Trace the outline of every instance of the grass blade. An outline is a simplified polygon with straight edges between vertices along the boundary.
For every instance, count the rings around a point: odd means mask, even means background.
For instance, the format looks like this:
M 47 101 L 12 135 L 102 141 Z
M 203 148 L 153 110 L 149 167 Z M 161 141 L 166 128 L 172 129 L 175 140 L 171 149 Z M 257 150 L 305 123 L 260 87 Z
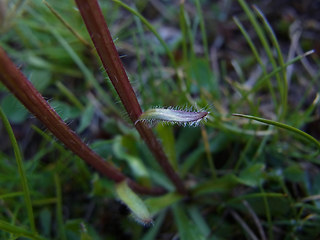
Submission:
M 165 41 L 163 39 L 155 29 L 149 22 L 146 18 L 145 18 L 138 12 L 137 11 L 126 4 L 118 0 L 114 0 L 112 1 L 118 4 L 133 14 L 138 17 L 141 21 L 154 35 L 159 41 L 165 50 L 173 66 L 176 68 L 176 62 L 172 53 Z
M 54 174 L 54 178 L 56 189 L 57 202 L 56 206 L 56 210 L 58 226 L 58 231 L 60 239 L 65 240 L 67 239 L 65 230 L 65 226 L 63 222 L 63 215 L 62 196 L 62 192 L 60 178 L 58 174 Z
M 12 129 L 8 120 L 1 108 L 0 109 L 0 117 L 7 132 L 9 136 L 14 152 L 17 164 L 22 187 L 23 189 L 23 193 L 27 211 L 28 215 L 29 222 L 31 229 L 32 233 L 36 234 L 36 230 L 34 216 L 33 210 L 30 193 L 28 185 L 28 183 L 25 171 L 22 160 L 22 156 L 17 142 Z
M 202 234 L 198 228 L 188 217 L 185 210 L 181 204 L 175 204 L 172 208 L 174 217 L 178 228 L 179 235 L 179 239 L 184 240 L 202 240 L 206 239 L 204 235 Z
M 32 233 L 20 227 L 15 226 L 6 222 L 2 220 L 0 220 L 0 229 L 6 232 L 7 232 L 20 236 L 28 238 L 34 240 L 44 240 L 44 238 L 38 236 L 34 233 Z
M 263 77 L 259 82 L 259 83 L 254 86 L 247 94 L 251 94 L 255 92 L 260 88 L 262 87 L 264 82 L 272 77 L 276 74 L 282 71 L 282 69 L 283 69 L 292 64 L 313 53 L 314 53 L 314 50 L 311 50 L 307 52 L 294 58 L 286 63 L 285 63 L 283 67 L 278 67 L 276 68 L 271 72 Z M 243 97 L 248 97 L 246 96 L 245 96 Z
M 269 44 L 268 44 L 266 36 L 264 31 L 260 25 L 259 24 L 255 16 L 247 4 L 244 0 L 238 0 L 239 3 L 245 12 L 250 21 L 254 28 L 257 34 L 271 64 L 273 68 L 277 68 L 277 64 L 276 60 L 273 55 L 272 50 Z M 283 90 L 281 82 L 280 74 L 276 74 L 277 83 L 279 88 L 281 99 L 282 101 L 283 99 Z M 281 106 L 276 106 L 277 110 L 281 112 L 284 110 L 280 108 L 285 104 L 281 101 Z
M 296 128 L 279 122 L 262 118 L 249 115 L 239 114 L 235 113 L 237 114 L 231 114 L 234 116 L 245 118 L 257 121 L 268 124 L 269 125 L 273 125 L 287 130 L 295 133 L 301 136 L 306 139 L 310 142 L 314 143 L 319 149 L 320 151 L 320 142 L 316 139 L 310 135 Z
M 209 52 L 207 38 L 206 30 L 205 25 L 203 14 L 201 7 L 200 1 L 198 0 L 195 1 L 195 2 L 197 10 L 197 14 L 200 20 L 200 27 L 201 33 L 203 44 L 204 51 L 205 55 L 207 61 L 209 61 Z
M 282 91 L 283 89 L 282 96 L 282 107 L 283 107 L 280 119 L 284 119 L 287 109 L 288 88 L 285 65 L 283 56 L 280 48 L 279 43 L 273 30 L 271 26 L 266 18 L 259 8 L 258 10 L 257 6 L 253 6 L 254 9 L 258 16 L 262 21 L 268 34 L 268 36 L 270 36 L 272 43 L 276 50 L 279 63 L 279 64 L 282 69 L 282 84 L 283 82 Z

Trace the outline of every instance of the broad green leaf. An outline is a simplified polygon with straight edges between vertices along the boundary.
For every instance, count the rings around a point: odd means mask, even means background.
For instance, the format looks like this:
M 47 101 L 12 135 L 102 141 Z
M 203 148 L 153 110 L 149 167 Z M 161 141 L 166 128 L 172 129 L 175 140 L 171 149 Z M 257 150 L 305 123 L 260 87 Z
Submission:
M 32 83 L 39 92 L 41 92 L 46 89 L 49 84 L 50 84 L 51 78 L 51 73 L 50 71 L 40 70 L 32 70 L 32 71 L 29 78 Z
M 145 202 L 149 209 L 152 215 L 154 215 L 158 213 L 160 211 L 169 206 L 170 206 L 183 198 L 184 197 L 176 193 L 169 193 L 162 196 L 158 197 L 156 197 L 148 198 Z
M 238 178 L 239 182 L 243 184 L 251 187 L 255 187 L 259 185 L 264 177 L 264 175 L 265 165 L 261 163 L 255 163 L 257 164 L 250 165 L 245 169 L 241 172 Z
M 28 116 L 28 112 L 24 106 L 12 95 L 11 94 L 6 96 L 1 100 L 1 101 L 0 105 L 8 119 L 10 120 L 10 122 L 18 124 L 21 123 L 26 120 Z

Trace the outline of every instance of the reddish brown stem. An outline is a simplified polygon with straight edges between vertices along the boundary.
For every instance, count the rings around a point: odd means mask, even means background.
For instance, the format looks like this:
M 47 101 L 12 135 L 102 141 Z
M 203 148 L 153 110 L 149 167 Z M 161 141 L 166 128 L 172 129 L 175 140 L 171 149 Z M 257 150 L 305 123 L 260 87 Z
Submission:
M 110 179 L 116 182 L 120 182 L 126 179 L 126 176 L 121 173 L 117 168 L 106 162 L 98 155 L 94 152 L 81 140 L 77 134 L 70 129 L 67 125 L 51 107 L 47 102 L 15 65 L 8 57 L 4 51 L 0 47 L 0 81 L 19 99 L 21 103 L 45 125 L 49 130 L 73 152 L 97 170 Z M 155 195 L 163 194 L 165 191 L 159 188 L 150 189 L 139 185 L 128 178 L 128 183 L 133 190 L 140 193 Z
M 142 111 L 132 87 L 129 81 L 122 63 L 119 57 L 107 25 L 100 8 L 97 0 L 76 0 L 76 2 L 91 38 L 93 42 L 104 67 L 125 108 L 132 122 L 135 123 L 142 113 Z M 142 138 L 146 143 L 160 165 L 176 187 L 177 191 L 184 195 L 187 192 L 182 181 L 170 164 L 159 142 L 156 138 L 151 129 L 141 122 L 139 122 L 135 125 Z

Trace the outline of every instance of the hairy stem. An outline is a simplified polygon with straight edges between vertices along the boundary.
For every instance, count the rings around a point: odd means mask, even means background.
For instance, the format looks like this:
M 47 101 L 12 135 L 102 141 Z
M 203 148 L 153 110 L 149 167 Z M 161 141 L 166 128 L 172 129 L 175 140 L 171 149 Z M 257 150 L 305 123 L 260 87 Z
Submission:
M 120 182 L 126 179 L 126 176 L 121 173 L 116 167 L 105 161 L 85 144 L 75 132 L 71 130 L 68 126 L 50 106 L 47 102 L 22 73 L 8 57 L 1 47 L 0 49 L 0 80 L 19 100 L 29 111 L 33 114 L 61 141 L 65 144 L 65 146 L 101 173 L 110 179 L 116 182 Z M 150 189 L 139 185 L 128 178 L 128 185 L 136 192 L 147 194 L 156 195 L 164 193 L 164 190 L 159 188 Z
M 98 3 L 97 0 L 75 0 L 80 11 L 82 17 L 92 40 L 104 67 L 125 108 L 132 122 L 136 123 L 142 113 L 142 111 L 132 87 L 129 81 L 124 68 L 112 39 L 111 35 Z M 135 126 L 143 140 L 144 140 L 160 165 L 176 187 L 177 191 L 182 194 L 186 194 L 186 189 L 182 181 L 170 164 L 159 142 L 156 138 L 151 129 L 147 127 L 144 123 L 138 122 Z

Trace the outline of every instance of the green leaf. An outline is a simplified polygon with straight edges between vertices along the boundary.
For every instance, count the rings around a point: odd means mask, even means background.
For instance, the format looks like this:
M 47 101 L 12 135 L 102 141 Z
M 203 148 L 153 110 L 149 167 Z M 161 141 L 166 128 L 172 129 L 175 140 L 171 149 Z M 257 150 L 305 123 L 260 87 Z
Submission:
M 12 95 L 8 95 L 4 97 L 1 102 L 0 105 L 3 110 L 3 111 L 10 121 L 10 122 L 18 124 L 21 123 L 26 120 L 28 116 L 28 112 L 24 106 Z
M 112 152 L 112 147 L 113 141 L 111 140 L 96 140 L 96 141 L 90 144 L 90 148 L 98 154 L 104 158 L 106 158 L 106 159 L 111 156 Z
M 180 195 L 176 193 L 170 193 L 163 195 L 164 196 L 148 198 L 145 202 L 152 215 L 154 215 L 158 213 L 158 212 L 182 199 L 183 197 Z
M 137 156 L 135 155 L 137 150 L 136 151 L 135 141 L 134 137 L 130 135 L 125 135 L 127 136 L 118 136 L 114 139 L 113 150 L 117 158 L 125 160 L 136 177 L 141 178 L 145 180 L 149 179 L 149 173 L 141 159 Z
M 140 223 L 144 225 L 147 225 L 152 224 L 152 220 L 151 215 L 147 207 L 141 198 L 131 190 L 126 181 L 123 181 L 123 182 L 116 184 L 116 191 L 119 197 L 123 203 L 127 205 L 127 206 L 131 211 L 136 220 Z
M 9 136 L 13 149 L 16 160 L 17 167 L 20 180 L 24 195 L 25 206 L 28 216 L 29 223 L 32 231 L 34 234 L 37 232 L 35 224 L 35 220 L 34 215 L 32 203 L 28 180 L 27 180 L 25 168 L 22 159 L 22 155 L 16 139 L 8 119 L 0 107 L 0 117 L 3 123 L 3 125 L 7 132 Z
M 43 235 L 48 237 L 49 235 L 50 237 L 51 225 L 52 227 L 51 220 L 52 216 L 51 212 L 48 208 L 44 208 L 40 213 L 39 218 L 40 216 L 40 221 L 42 232 Z
M 207 239 L 205 237 L 197 227 L 188 217 L 185 213 L 187 212 L 184 208 L 183 210 L 183 205 L 177 204 L 176 204 L 172 207 L 173 211 L 174 217 L 178 227 L 179 235 L 179 239 L 182 240 L 203 240 Z
M 192 191 L 194 195 L 199 195 L 213 193 L 221 193 L 228 192 L 239 184 L 239 181 L 237 177 L 232 174 L 229 174 L 217 179 L 206 181 L 206 182 L 202 184 L 198 184 Z
M 286 179 L 293 182 L 297 183 L 300 182 L 305 182 L 303 181 L 307 178 L 306 177 L 304 170 L 297 164 L 294 164 L 285 169 L 283 173 Z
M 193 58 L 189 63 L 186 69 L 188 69 L 188 73 L 187 75 L 191 77 L 197 84 L 198 85 L 193 87 L 196 87 L 201 86 L 201 88 L 204 88 L 208 90 L 214 94 L 214 97 L 219 98 L 219 94 L 220 95 L 218 90 L 219 88 L 217 84 L 216 78 L 213 74 L 207 60 L 206 59 L 198 58 Z M 191 89 L 192 92 L 195 89 Z M 198 89 L 197 92 L 199 91 Z
M 94 115 L 94 106 L 90 104 L 88 104 L 83 112 L 80 120 L 80 124 L 77 130 L 77 132 L 81 132 L 80 133 L 86 129 L 91 123 Z
M 11 233 L 16 235 L 25 237 L 29 239 L 36 240 L 43 240 L 43 238 L 22 228 L 20 227 L 15 226 L 2 220 L 0 220 L 0 230 Z
M 175 147 L 175 140 L 173 132 L 172 126 L 168 126 L 162 125 L 159 124 L 156 129 L 160 139 L 161 139 L 162 144 L 166 154 L 167 154 L 169 160 L 174 169 L 177 170 L 178 168 L 176 152 Z
M 32 83 L 39 92 L 41 92 L 45 89 L 46 89 L 49 84 L 50 84 L 51 78 L 51 72 L 43 70 L 32 70 L 32 71 L 29 78 Z
M 69 104 L 59 101 L 54 100 L 50 102 L 49 102 L 52 108 L 56 109 L 55 110 L 64 121 L 78 117 L 80 115 L 80 111 L 76 108 L 75 107 L 71 107 Z
M 278 122 L 271 120 L 266 119 L 253 116 L 249 115 L 239 114 L 231 114 L 234 116 L 250 119 L 272 125 L 288 130 L 297 134 L 301 136 L 311 142 L 315 144 L 320 150 L 320 142 L 310 135 L 294 127 Z
M 241 172 L 238 178 L 239 182 L 243 184 L 248 186 L 255 187 L 259 185 L 264 177 L 264 173 L 265 165 L 261 163 L 257 163 L 249 166 Z
M 197 226 L 198 228 L 204 236 L 209 236 L 210 232 L 211 232 L 210 228 L 205 220 L 197 206 L 190 206 L 192 207 L 188 207 L 188 212 L 190 216 L 193 220 L 193 221 Z

